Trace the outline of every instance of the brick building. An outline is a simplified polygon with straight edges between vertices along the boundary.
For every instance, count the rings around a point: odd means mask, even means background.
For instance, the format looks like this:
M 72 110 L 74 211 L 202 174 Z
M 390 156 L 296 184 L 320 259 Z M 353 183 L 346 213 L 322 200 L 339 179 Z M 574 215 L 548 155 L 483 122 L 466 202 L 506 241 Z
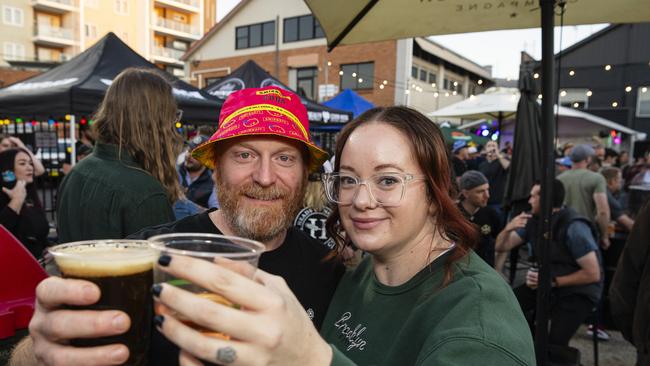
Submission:
M 377 105 L 408 105 L 426 113 L 479 93 L 493 84 L 489 70 L 425 38 L 408 39 L 341 46 L 328 53 L 322 29 L 305 4 L 299 0 L 242 0 L 228 15 L 218 23 L 184 55 L 186 75 L 190 82 L 201 88 L 218 81 L 250 58 L 279 80 L 312 99 L 321 101 L 330 98 L 343 89 L 348 88 Z

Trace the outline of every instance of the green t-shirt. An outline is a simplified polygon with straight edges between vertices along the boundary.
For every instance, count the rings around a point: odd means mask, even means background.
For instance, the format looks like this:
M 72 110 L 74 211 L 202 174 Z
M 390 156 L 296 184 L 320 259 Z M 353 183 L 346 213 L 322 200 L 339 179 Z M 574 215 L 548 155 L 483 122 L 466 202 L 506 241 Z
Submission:
M 78 163 L 64 179 L 59 189 L 57 213 L 57 229 L 60 242 L 97 239 L 120 239 L 147 227 L 174 221 L 172 207 L 162 185 L 152 176 L 145 171 L 123 150 L 120 156 L 116 145 L 97 143 L 93 153 Z
M 473 252 L 452 265 L 453 279 L 446 287 L 441 287 L 444 273 L 444 263 L 449 253 L 440 257 L 406 283 L 395 287 L 387 286 L 378 282 L 373 272 L 371 259 L 367 258 L 352 272 L 348 272 L 342 279 L 331 303 L 320 333 L 334 349 L 333 365 L 439 365 L 535 365 L 533 342 L 530 331 L 512 290 L 496 272 Z
M 562 173 L 556 178 L 562 182 L 565 189 L 565 198 L 564 203 L 575 210 L 580 214 L 590 219 L 595 221 L 597 213 L 595 202 L 593 198 L 594 193 L 606 193 L 606 181 L 602 175 L 591 171 L 587 169 L 572 169 Z

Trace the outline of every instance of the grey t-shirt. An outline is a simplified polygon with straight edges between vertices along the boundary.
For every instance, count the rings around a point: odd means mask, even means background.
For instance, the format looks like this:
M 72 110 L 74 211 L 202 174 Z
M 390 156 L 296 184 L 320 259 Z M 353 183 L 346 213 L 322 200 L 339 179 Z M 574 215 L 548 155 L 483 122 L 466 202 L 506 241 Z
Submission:
M 602 175 L 591 171 L 587 169 L 572 169 L 562 173 L 556 178 L 563 183 L 565 190 L 565 205 L 572 208 L 580 214 L 595 222 L 597 212 L 595 203 L 593 197 L 594 193 L 606 193 L 606 181 Z

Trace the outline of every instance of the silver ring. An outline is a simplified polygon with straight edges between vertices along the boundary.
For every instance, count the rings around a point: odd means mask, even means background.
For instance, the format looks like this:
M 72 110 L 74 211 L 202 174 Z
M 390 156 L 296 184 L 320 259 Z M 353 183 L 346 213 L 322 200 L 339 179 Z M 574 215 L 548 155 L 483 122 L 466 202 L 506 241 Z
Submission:
M 233 363 L 236 359 L 237 358 L 236 351 L 233 347 L 229 346 L 226 347 L 222 347 L 217 350 L 216 358 L 217 362 L 221 364 L 228 364 Z

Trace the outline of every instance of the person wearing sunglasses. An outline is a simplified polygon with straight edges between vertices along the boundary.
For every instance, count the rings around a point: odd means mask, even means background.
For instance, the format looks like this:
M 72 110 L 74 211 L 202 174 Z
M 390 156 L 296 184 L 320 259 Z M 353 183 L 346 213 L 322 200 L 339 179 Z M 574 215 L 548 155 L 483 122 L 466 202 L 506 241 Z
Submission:
M 344 275 L 332 299 L 319 334 L 285 280 L 259 269 L 252 280 L 240 274 L 248 271 L 240 265 L 220 259 L 215 263 L 165 255 L 157 262 L 162 269 L 217 293 L 240 305 L 240 310 L 198 299 L 168 284 L 158 284 L 154 293 L 158 300 L 206 328 L 229 335 L 229 339 L 209 337 L 194 331 L 172 316 L 157 316 L 153 322 L 165 336 L 181 348 L 181 365 L 199 365 L 204 361 L 227 365 L 535 365 L 532 339 L 521 310 L 510 288 L 501 277 L 470 249 L 478 239 L 475 228 L 464 218 L 451 197 L 452 181 L 448 156 L 440 129 L 420 112 L 404 107 L 372 108 L 343 129 L 338 139 L 334 172 L 323 176 L 325 191 L 333 209 L 326 226 L 339 252 L 349 243 L 370 254 L 354 269 Z

